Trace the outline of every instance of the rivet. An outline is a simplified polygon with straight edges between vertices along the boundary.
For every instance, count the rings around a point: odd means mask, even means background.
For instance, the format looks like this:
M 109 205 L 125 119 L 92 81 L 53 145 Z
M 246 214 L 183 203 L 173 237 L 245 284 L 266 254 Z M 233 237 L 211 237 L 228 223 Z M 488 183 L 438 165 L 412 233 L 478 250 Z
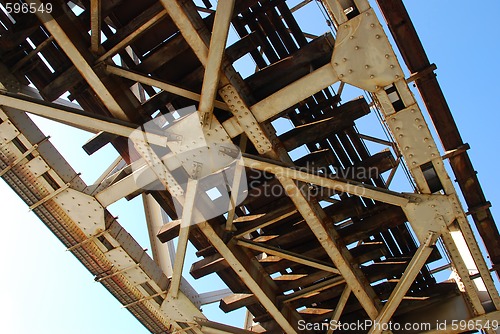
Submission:
M 400 127 L 396 127 L 395 130 L 398 131 L 400 130 Z
M 387 59 L 391 56 L 388 54 L 386 54 L 385 57 Z
M 355 50 L 359 50 L 359 46 L 355 46 Z
M 415 122 L 417 123 L 421 121 L 420 120 L 419 118 L 415 118 Z
M 354 39 L 354 36 L 350 36 L 349 39 L 352 39 L 350 40 Z
M 370 66 L 369 65 L 365 65 L 365 67 L 367 70 Z
M 404 137 L 403 134 L 400 134 L 399 137 L 402 138 Z
M 409 156 L 411 159 L 414 155 L 413 154 L 409 154 Z
M 391 121 L 394 122 L 396 121 L 396 118 L 391 118 Z
M 395 67 L 395 66 L 391 64 L 390 67 L 392 69 L 396 68 Z
M 435 155 L 435 153 L 431 153 L 431 156 L 434 157 Z
M 375 76 L 374 75 L 370 75 L 370 77 L 372 80 Z
M 411 109 L 411 113 L 415 113 L 415 109 Z
M 375 37 L 376 39 L 380 39 L 380 35 L 377 34 Z
M 351 73 L 354 71 L 351 69 L 349 69 L 348 72 Z
M 420 125 L 419 124 L 418 129 L 422 129 L 423 127 L 424 126 Z
M 346 62 L 347 60 L 347 58 L 343 58 L 343 62 Z
M 371 13 L 367 12 L 366 11 L 365 16 L 369 16 L 370 14 Z
M 334 66 L 338 66 L 339 64 L 338 63 L 334 63 Z
M 395 79 L 399 79 L 399 75 L 395 75 Z
M 346 24 L 345 26 L 344 24 L 344 28 L 348 28 L 350 26 Z
M 416 165 L 417 164 L 414 160 L 412 163 L 412 165 Z
M 342 78 L 345 76 L 342 74 L 340 74 L 339 77 Z
M 375 24 L 373 23 L 369 25 L 371 26 L 370 27 L 374 28 L 375 26 Z
M 405 150 L 409 150 L 409 148 L 411 147 L 407 146 L 406 145 Z

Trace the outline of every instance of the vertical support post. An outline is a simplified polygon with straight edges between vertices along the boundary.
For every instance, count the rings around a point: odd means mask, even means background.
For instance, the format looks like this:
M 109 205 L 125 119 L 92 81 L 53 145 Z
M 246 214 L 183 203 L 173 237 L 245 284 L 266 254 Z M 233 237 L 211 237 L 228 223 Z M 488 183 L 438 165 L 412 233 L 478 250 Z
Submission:
M 436 242 L 438 235 L 434 232 L 429 232 L 425 242 L 420 245 L 416 252 L 395 288 L 392 292 L 386 303 L 377 317 L 374 322 L 376 324 L 385 324 L 390 320 L 408 290 L 428 258 L 432 251 L 432 247 Z M 378 334 L 382 333 L 382 326 L 374 325 L 370 330 L 369 334 Z
M 235 0 L 218 1 L 214 22 L 212 35 L 209 48 L 207 64 L 205 70 L 199 108 L 204 125 L 210 124 L 211 115 L 213 111 L 214 103 L 219 84 L 221 65 L 227 39 Z
M 157 238 L 157 234 L 163 224 L 163 220 L 162 209 L 158 203 L 154 199 L 151 195 L 142 194 L 142 196 L 148 231 L 150 241 L 150 245 L 152 252 L 154 261 L 158 264 L 167 277 L 171 276 L 173 271 L 170 255 L 169 245 L 167 243 L 163 243 Z
M 335 265 L 340 271 L 345 280 L 350 287 L 363 308 L 371 319 L 375 319 L 379 313 L 380 303 L 375 293 L 362 274 L 357 268 L 352 266 L 352 258 L 346 247 L 338 242 L 340 238 L 331 225 L 325 224 L 324 217 L 319 210 L 308 201 L 293 179 L 288 178 L 283 175 L 278 173 L 276 176 L 304 219 L 320 243 L 324 248 Z
M 101 42 L 101 0 L 90 0 L 91 6 L 91 52 L 95 54 L 98 53 Z
M 225 226 L 226 231 L 232 231 L 237 199 L 238 197 L 238 189 L 239 189 L 243 173 L 244 167 L 238 160 L 235 165 L 235 171 L 233 181 L 231 186 L 229 199 L 230 203 L 229 204 L 228 216 L 226 222 L 226 228 Z
M 331 319 L 330 324 L 337 323 L 346 305 L 348 300 L 351 293 L 351 289 L 347 283 L 340 297 L 333 314 Z M 335 330 L 334 326 L 329 325 L 331 326 L 330 327 L 327 333 L 328 334 L 333 334 L 334 330 Z
M 197 189 L 197 185 L 198 181 L 194 179 L 189 179 L 186 190 L 179 235 L 178 243 L 175 258 L 172 278 L 169 293 L 173 298 L 177 298 L 182 278 L 182 272 L 188 243 L 189 231 L 189 227 L 191 223 L 194 207 Z

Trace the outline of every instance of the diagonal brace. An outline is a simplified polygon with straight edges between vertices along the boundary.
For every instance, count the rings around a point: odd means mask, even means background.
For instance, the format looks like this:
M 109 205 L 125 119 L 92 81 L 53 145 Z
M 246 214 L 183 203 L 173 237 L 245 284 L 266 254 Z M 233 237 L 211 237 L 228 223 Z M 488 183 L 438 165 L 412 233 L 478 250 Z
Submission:
M 433 231 L 429 232 L 425 241 L 420 245 L 405 271 L 404 271 L 403 275 L 388 299 L 388 300 L 377 317 L 374 322 L 375 325 L 371 327 L 369 334 L 378 334 L 382 333 L 382 327 L 381 325 L 387 323 L 391 318 L 408 290 L 423 266 L 432 252 L 433 246 L 436 242 L 439 235 Z

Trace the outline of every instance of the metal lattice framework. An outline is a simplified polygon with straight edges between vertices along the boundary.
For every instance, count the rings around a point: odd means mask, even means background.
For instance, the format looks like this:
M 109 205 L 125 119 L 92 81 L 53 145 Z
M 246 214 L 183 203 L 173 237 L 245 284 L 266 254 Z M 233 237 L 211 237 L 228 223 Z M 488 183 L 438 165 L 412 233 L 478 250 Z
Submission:
M 500 297 L 468 219 L 474 220 L 497 274 L 500 262 L 500 236 L 463 143 L 430 64 L 401 0 L 376 1 L 411 75 L 407 77 L 371 4 L 365 0 L 325 0 L 316 2 L 328 17 L 331 31 L 317 37 L 303 31 L 295 18 L 300 7 L 315 6 L 313 1 L 303 1 L 291 8 L 285 0 L 229 0 L 211 1 L 164 0 L 122 1 L 83 0 L 72 3 L 51 0 L 51 10 L 7 14 L 8 4 L 2 0 L 0 68 L 0 175 L 93 275 L 152 333 L 278 333 L 321 332 L 300 328 L 301 321 L 312 323 L 364 320 L 410 322 L 417 320 L 414 310 L 424 311 L 428 320 L 461 319 L 486 320 L 500 318 Z M 193 225 L 189 223 L 197 214 L 195 202 L 213 202 L 194 179 L 183 185 L 177 182 L 178 167 L 167 164 L 147 145 L 169 146 L 172 138 L 160 133 L 148 133 L 146 141 L 136 129 L 149 121 L 163 117 L 176 125 L 171 112 L 196 104 L 203 135 L 211 142 L 236 144 L 243 154 L 241 161 L 249 181 L 247 198 L 218 216 Z M 121 156 L 93 185 L 86 185 L 27 114 L 35 114 L 96 134 L 83 148 L 89 155 L 110 143 Z M 105 208 L 121 198 L 143 197 L 153 259 Z M 218 274 L 228 289 L 201 295 L 181 276 L 188 242 L 196 248 L 199 259 L 189 270 L 194 278 Z M 201 312 L 201 305 L 218 302 L 225 313 L 245 306 L 251 319 L 244 330 L 211 321 Z M 358 132 L 354 121 L 375 112 L 390 136 L 387 140 Z M 438 283 L 428 265 L 448 258 L 455 280 Z M 389 187 L 398 169 L 406 170 L 415 188 L 406 193 L 393 192 Z M 434 138 L 408 83 L 415 83 L 440 138 Z M 244 78 L 238 71 L 238 60 L 252 59 L 255 72 Z M 464 209 L 443 160 L 449 161 L 468 210 Z M 363 96 L 343 103 L 342 92 L 355 86 Z M 372 141 L 388 148 L 372 155 L 366 145 Z M 48 2 L 29 0 L 24 5 L 47 9 Z M 186 146 L 187 129 L 172 140 Z M 280 119 L 292 125 L 284 132 L 278 126 Z M 227 47 L 230 26 L 236 33 Z M 373 326 L 369 333 L 381 333 L 381 327 Z M 69 91 L 70 102 L 59 98 Z M 452 307 L 440 309 L 446 300 Z M 298 147 L 306 153 L 296 157 Z

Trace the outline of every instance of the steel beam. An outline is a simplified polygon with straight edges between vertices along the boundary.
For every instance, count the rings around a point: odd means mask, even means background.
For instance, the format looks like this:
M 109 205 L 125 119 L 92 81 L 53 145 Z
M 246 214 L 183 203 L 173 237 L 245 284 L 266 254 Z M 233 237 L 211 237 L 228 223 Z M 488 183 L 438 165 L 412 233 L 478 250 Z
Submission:
M 200 36 L 196 28 L 189 17 L 186 13 L 182 6 L 178 1 L 174 0 L 161 0 L 161 2 L 167 11 L 169 15 L 179 29 L 181 33 L 196 55 L 203 65 L 206 66 L 208 59 L 208 53 L 209 53 L 207 45 Z
M 321 212 L 311 205 L 295 182 L 281 173 L 276 175 L 283 186 L 287 194 L 294 203 L 306 222 L 333 262 L 340 272 L 358 300 L 370 318 L 375 319 L 378 315 L 381 306 L 377 296 L 359 269 L 352 266 L 353 260 L 345 245 L 338 244 L 340 239 L 332 224 L 325 223 L 326 218 L 326 214 L 321 215 Z
M 166 10 L 162 10 L 142 25 L 136 30 L 126 37 L 97 59 L 96 64 L 103 61 L 110 57 L 112 57 L 132 42 L 148 29 L 158 22 L 167 14 Z
M 143 194 L 142 197 L 150 242 L 150 244 L 154 261 L 157 263 L 167 277 L 172 276 L 173 270 L 169 246 L 167 243 L 161 243 L 156 236 L 158 232 L 163 224 L 163 216 L 161 207 L 150 194 Z
M 295 253 L 286 250 L 273 247 L 268 245 L 262 244 L 257 243 L 250 240 L 242 239 L 237 239 L 237 245 L 275 256 L 301 264 L 308 266 L 331 273 L 340 274 L 340 271 L 327 263 Z
M 197 93 L 190 91 L 154 78 L 149 76 L 142 75 L 138 73 L 131 70 L 124 69 L 120 67 L 110 65 L 106 65 L 106 72 L 125 78 L 144 84 L 159 88 L 165 91 L 176 95 L 181 96 L 196 102 L 200 101 L 201 95 Z M 214 106 L 220 109 L 229 111 L 228 106 L 223 102 L 217 100 L 214 102 Z
M 492 312 L 461 321 L 453 321 L 444 328 L 435 329 L 421 334 L 454 334 L 461 333 L 475 329 L 479 331 L 481 330 L 485 330 L 488 328 L 494 330 L 498 330 L 499 326 L 498 327 L 500 316 L 500 311 Z M 465 323 L 465 327 L 461 325 Z
M 345 283 L 345 279 L 341 275 L 333 278 L 325 280 L 321 282 L 294 292 L 285 296 L 278 298 L 284 303 L 289 303 L 302 298 L 307 298 L 307 296 L 319 293 L 320 292 Z
M 337 74 L 334 72 L 331 64 L 327 64 L 290 84 L 268 97 L 253 105 L 250 109 L 259 123 L 260 122 L 264 122 L 272 118 L 303 100 L 330 86 L 339 81 Z
M 296 328 L 298 319 L 289 319 L 281 312 L 276 303 L 276 296 L 270 295 L 271 291 L 265 291 L 263 285 L 256 282 L 248 270 L 249 266 L 248 264 L 243 264 L 228 246 L 219 236 L 213 228 L 207 222 L 203 222 L 197 225 L 211 243 L 217 250 L 228 262 L 233 270 L 237 274 L 259 301 L 266 309 L 284 331 L 289 334 L 295 334 L 299 332 Z
M 337 324 L 350 296 L 352 291 L 350 287 L 346 285 L 338 301 L 331 319 L 329 324 Z M 335 327 L 331 325 L 328 331 L 327 330 L 327 334 L 333 334 Z
M 252 168 L 281 175 L 283 177 L 309 183 L 312 183 L 324 187 L 358 196 L 369 198 L 382 202 L 403 207 L 409 203 L 409 199 L 405 196 L 399 193 L 363 184 L 358 182 L 339 179 L 331 179 L 281 166 L 271 163 L 244 156 L 243 160 L 246 167 Z
M 372 9 L 366 9 L 366 0 L 357 1 L 367 12 L 355 17 L 338 28 L 342 33 L 343 39 L 341 44 L 335 46 L 333 61 L 337 68 L 351 68 L 352 74 L 342 80 L 359 87 L 374 92 L 377 104 L 379 106 L 386 123 L 391 131 L 420 192 L 424 194 L 430 194 L 437 190 L 431 190 L 421 167 L 427 164 L 431 164 L 442 186 L 442 190 L 449 196 L 456 196 L 456 191 L 445 168 L 434 140 L 423 115 L 406 81 L 402 76 L 403 72 L 386 34 L 382 29 Z M 459 202 L 454 203 L 456 209 L 455 213 L 469 249 L 460 249 L 465 257 L 472 255 L 474 259 L 494 304 L 498 307 L 497 297 L 498 293 L 495 288 L 490 274 L 479 251 L 479 248 Z M 351 60 L 346 58 L 340 60 L 335 57 L 345 51 L 341 49 L 357 38 L 362 38 L 362 49 L 358 46 L 354 49 L 361 50 L 356 58 Z M 397 93 L 397 97 L 404 106 L 401 110 L 396 110 L 385 89 L 392 84 Z M 458 268 L 465 267 L 462 255 L 450 250 L 454 266 Z M 469 286 L 467 293 L 471 301 L 477 300 L 477 289 L 473 286 Z M 484 308 L 477 301 L 471 304 L 476 314 L 484 313 Z M 342 1 L 323 1 L 327 7 L 342 6 Z M 377 30 L 377 35 L 358 36 L 360 31 L 373 31 Z M 461 279 L 465 282 L 469 280 L 465 270 L 459 270 Z M 376 63 L 369 63 L 376 56 L 384 61 Z M 375 67 L 368 72 L 364 64 L 370 64 L 368 68 Z M 358 26 L 356 30 L 352 30 L 351 23 Z M 450 240 L 446 231 L 442 237 Z M 411 220 L 413 228 L 419 228 Z M 332 9 L 330 12 L 339 17 Z M 362 50 L 372 50 L 368 53 Z M 373 72 L 379 75 L 369 75 Z M 357 40 L 355 44 L 361 43 Z
M 99 98 L 112 114 L 116 117 L 123 120 L 128 120 L 127 116 L 115 99 L 79 51 L 52 15 L 47 11 L 36 11 L 36 15 L 44 25 L 48 32 L 52 35 L 59 46 L 66 54 L 68 56 L 82 76 L 89 84 Z M 39 0 L 28 0 L 28 4 L 32 4 L 37 8 L 44 8 Z
M 135 125 L 118 120 L 84 112 L 80 110 L 73 110 L 69 108 L 39 101 L 25 97 L 12 95 L 8 95 L 0 93 L 0 103 L 1 105 L 40 116 L 85 130 L 91 132 L 96 133 L 101 131 L 114 134 L 128 138 L 134 137 L 133 133 L 136 133 L 138 137 L 143 137 L 144 132 L 138 131 Z M 165 146 L 168 140 L 166 137 L 158 134 L 148 133 L 147 136 L 149 142 L 158 145 Z
M 215 13 L 215 17 L 208 55 L 207 63 L 205 69 L 200 100 L 199 109 L 204 126 L 209 125 L 211 122 L 207 120 L 211 118 L 214 106 L 214 102 L 219 86 L 219 82 L 221 66 L 230 26 L 235 0 L 225 0 L 217 3 L 217 8 Z
M 101 0 L 90 0 L 91 23 L 91 51 L 95 54 L 97 54 L 99 50 L 101 42 L 101 8 L 102 8 L 101 4 Z
M 424 265 L 433 250 L 432 246 L 434 245 L 437 240 L 438 236 L 435 232 L 429 232 L 428 236 L 424 243 L 421 244 L 414 255 L 396 286 L 389 297 L 386 303 L 373 323 L 380 324 L 385 324 L 390 320 L 406 293 L 413 283 L 416 277 Z M 370 329 L 369 334 L 378 334 L 382 333 L 382 326 L 375 325 Z
M 193 210 L 194 212 L 197 189 L 197 185 L 198 181 L 190 178 L 187 185 L 183 207 L 179 236 L 175 258 L 172 278 L 169 293 L 173 298 L 177 298 L 182 277 L 182 272 L 187 248 L 189 239 L 189 231 L 192 220 Z

